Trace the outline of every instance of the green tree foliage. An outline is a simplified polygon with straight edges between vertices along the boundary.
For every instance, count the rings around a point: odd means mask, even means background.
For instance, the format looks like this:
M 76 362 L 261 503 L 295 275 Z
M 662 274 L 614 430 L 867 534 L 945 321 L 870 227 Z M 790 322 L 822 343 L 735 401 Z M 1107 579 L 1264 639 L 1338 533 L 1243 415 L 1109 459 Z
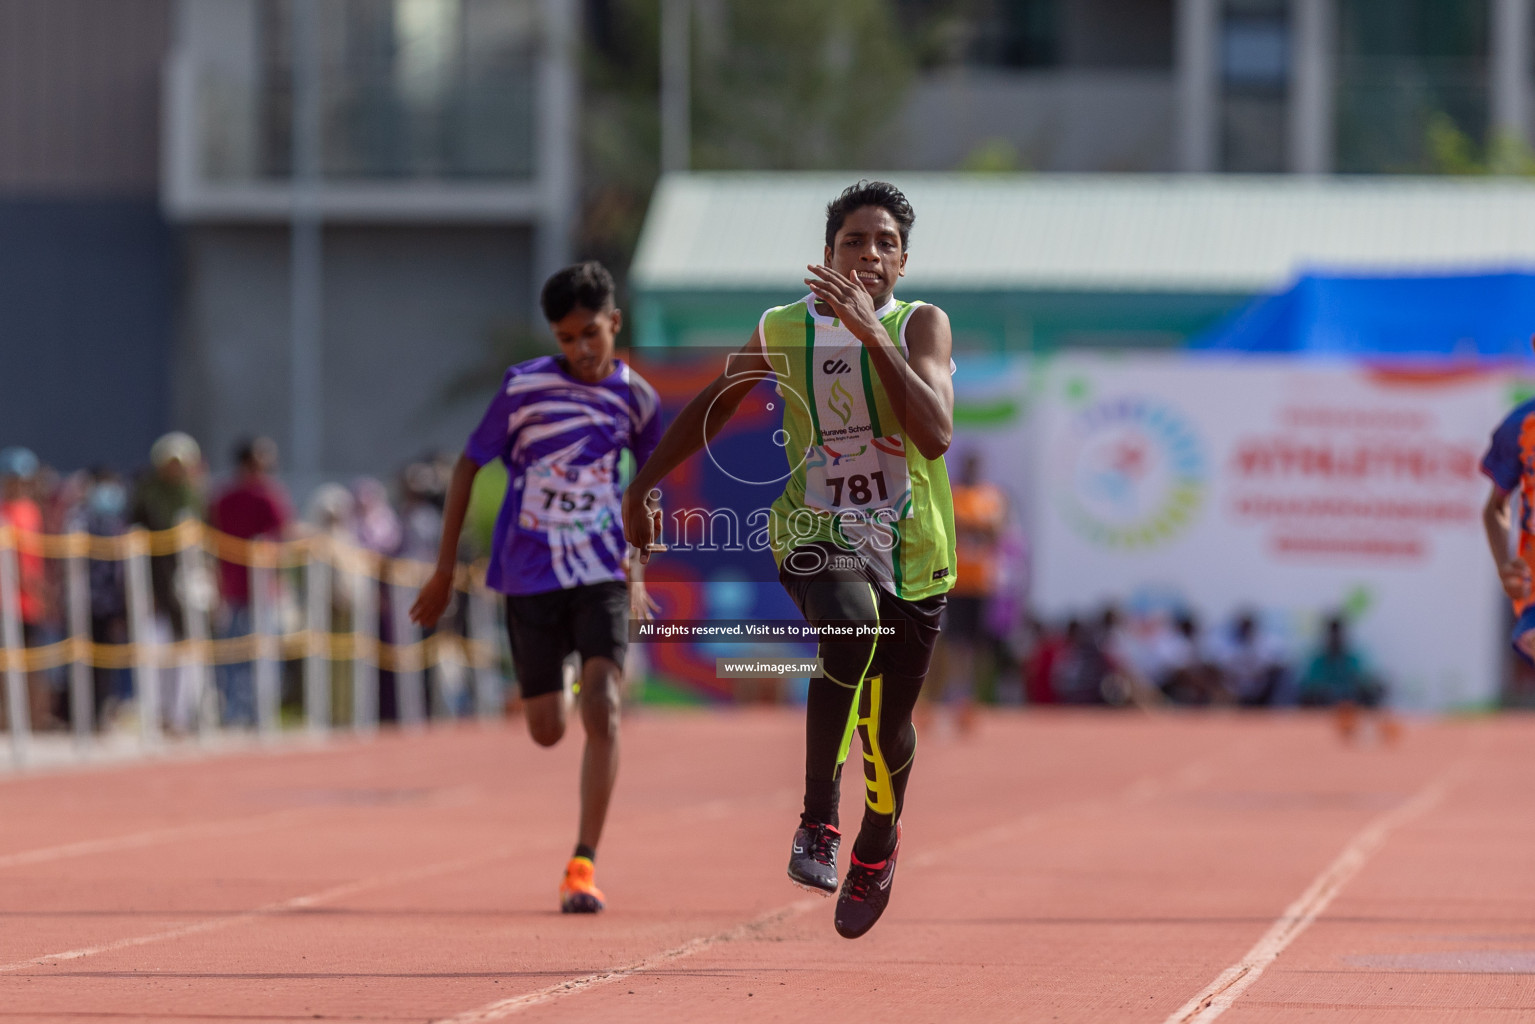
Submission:
M 1453 175 L 1497 175 L 1535 177 L 1535 153 L 1527 143 L 1515 137 L 1499 134 L 1485 147 L 1479 145 L 1446 114 L 1438 113 L 1429 118 L 1425 134 L 1426 147 L 1433 173 Z

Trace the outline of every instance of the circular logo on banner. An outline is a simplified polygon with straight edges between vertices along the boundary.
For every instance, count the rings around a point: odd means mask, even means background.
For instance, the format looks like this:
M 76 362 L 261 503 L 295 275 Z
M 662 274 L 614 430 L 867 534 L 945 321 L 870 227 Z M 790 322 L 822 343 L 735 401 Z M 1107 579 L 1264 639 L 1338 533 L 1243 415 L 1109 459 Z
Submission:
M 1188 524 L 1203 498 L 1207 472 L 1203 446 L 1188 421 L 1174 409 L 1154 399 L 1130 396 L 1101 401 L 1078 415 L 1071 423 L 1057 469 L 1057 492 L 1061 511 L 1077 531 L 1091 541 L 1112 548 L 1146 548 L 1172 538 Z

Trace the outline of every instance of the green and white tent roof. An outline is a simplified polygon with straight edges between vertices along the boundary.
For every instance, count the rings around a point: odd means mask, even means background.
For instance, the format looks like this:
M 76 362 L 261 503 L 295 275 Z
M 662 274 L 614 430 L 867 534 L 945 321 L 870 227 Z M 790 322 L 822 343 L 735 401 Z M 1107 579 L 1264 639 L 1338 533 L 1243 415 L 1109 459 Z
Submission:
M 903 188 L 917 213 L 905 291 L 1006 291 L 1258 293 L 1278 290 L 1302 269 L 1370 273 L 1448 273 L 1535 266 L 1535 184 L 1517 179 L 1075 175 L 946 175 L 890 172 L 881 176 Z M 825 203 L 860 175 L 849 173 L 703 173 L 666 176 L 657 188 L 630 273 L 637 292 L 800 289 L 805 264 L 821 260 Z

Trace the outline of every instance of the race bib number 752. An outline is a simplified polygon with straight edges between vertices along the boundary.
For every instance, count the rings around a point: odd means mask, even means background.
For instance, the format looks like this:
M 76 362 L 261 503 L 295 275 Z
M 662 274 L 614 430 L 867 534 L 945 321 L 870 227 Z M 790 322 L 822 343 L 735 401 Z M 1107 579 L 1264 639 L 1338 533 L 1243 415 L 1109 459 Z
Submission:
M 618 500 L 611 467 L 592 465 L 562 468 L 546 464 L 537 464 L 528 468 L 525 474 L 519 524 L 521 528 L 538 532 L 598 532 L 611 526 L 618 519 Z

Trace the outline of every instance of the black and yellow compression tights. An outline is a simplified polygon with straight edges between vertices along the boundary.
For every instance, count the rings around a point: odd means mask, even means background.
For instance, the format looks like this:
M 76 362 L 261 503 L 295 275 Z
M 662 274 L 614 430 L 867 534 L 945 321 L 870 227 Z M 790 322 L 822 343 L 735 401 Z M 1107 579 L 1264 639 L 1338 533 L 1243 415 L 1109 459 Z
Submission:
M 860 860 L 871 863 L 884 859 L 893 848 L 908 777 L 915 755 L 916 737 L 911 718 L 927 669 L 929 644 L 885 644 L 906 657 L 889 657 L 873 638 L 824 640 L 818 646 L 825 676 L 810 680 L 806 724 L 806 782 L 803 821 L 839 825 L 840 774 L 856 727 L 863 749 L 866 801 L 864 819 L 853 850 Z M 866 581 L 784 581 L 809 623 L 879 623 L 881 606 L 896 601 Z

